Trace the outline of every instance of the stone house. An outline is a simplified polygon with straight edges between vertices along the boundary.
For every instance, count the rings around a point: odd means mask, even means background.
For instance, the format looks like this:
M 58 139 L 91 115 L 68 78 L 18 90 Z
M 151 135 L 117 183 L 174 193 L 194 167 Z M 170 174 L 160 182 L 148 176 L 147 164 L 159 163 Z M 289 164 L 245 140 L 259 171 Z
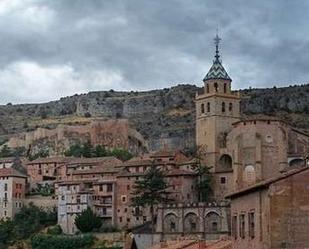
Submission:
M 59 174 L 58 170 L 68 159 L 64 157 L 49 157 L 47 158 L 40 158 L 26 163 L 27 173 L 31 179 L 30 183 L 30 191 L 32 190 L 31 189 L 35 189 L 38 183 L 42 183 L 56 180 Z
M 309 176 L 309 167 L 307 165 L 303 167 L 291 169 L 277 176 L 250 186 L 239 191 L 236 191 L 228 196 L 231 200 L 231 213 L 233 248 L 242 249 L 253 248 L 261 249 L 298 248 L 305 248 L 309 247 L 309 240 L 308 236 L 309 230 L 309 218 L 308 214 L 309 198 L 308 182 Z
M 20 210 L 24 204 L 25 195 L 26 191 L 27 176 L 23 173 L 19 171 L 12 167 L 8 168 L 1 168 L 0 171 L 0 219 L 13 218 L 16 213 Z

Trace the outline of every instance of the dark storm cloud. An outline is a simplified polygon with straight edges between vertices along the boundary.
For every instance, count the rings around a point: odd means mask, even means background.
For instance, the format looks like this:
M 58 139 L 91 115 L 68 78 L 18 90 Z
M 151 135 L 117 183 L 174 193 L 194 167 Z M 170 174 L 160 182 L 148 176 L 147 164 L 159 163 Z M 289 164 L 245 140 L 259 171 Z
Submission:
M 12 102 L 31 102 L 52 100 L 61 96 L 93 90 L 140 90 L 166 87 L 180 83 L 190 83 L 199 84 L 211 64 L 214 52 L 213 39 L 217 26 L 222 39 L 221 51 L 223 63 L 232 78 L 234 88 L 277 86 L 308 82 L 309 74 L 307 69 L 309 62 L 308 50 L 309 46 L 309 36 L 306 31 L 309 23 L 307 17 L 309 7 L 307 1 L 269 0 L 252 1 L 238 0 L 229 1 L 183 0 L 127 1 L 81 0 L 1 0 L 0 5 L 0 65 L 1 103 Z

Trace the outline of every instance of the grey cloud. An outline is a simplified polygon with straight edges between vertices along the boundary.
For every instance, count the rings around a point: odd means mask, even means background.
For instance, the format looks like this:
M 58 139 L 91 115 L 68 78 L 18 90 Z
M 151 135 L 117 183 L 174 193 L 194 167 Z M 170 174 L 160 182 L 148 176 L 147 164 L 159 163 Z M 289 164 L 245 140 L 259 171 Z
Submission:
M 5 88 L 5 94 L 0 103 L 30 101 L 45 101 L 57 98 L 63 94 L 71 94 L 93 90 L 110 90 L 110 79 L 117 79 L 114 85 L 114 89 L 137 90 L 167 87 L 179 83 L 189 83 L 200 84 L 212 61 L 214 52 L 213 39 L 218 25 L 222 39 L 221 49 L 222 59 L 233 80 L 234 88 L 279 86 L 289 84 L 308 82 L 309 74 L 307 69 L 309 62 L 308 50 L 309 40 L 306 30 L 308 25 L 307 14 L 309 7 L 307 1 L 270 1 L 266 0 L 256 1 L 235 0 L 231 1 L 179 0 L 162 0 L 152 1 L 132 0 L 128 1 L 72 0 L 20 1 L 18 8 L 12 9 L 3 14 L 0 7 L 0 54 L 0 79 L 11 82 L 0 82 Z M 34 94 L 22 97 L 24 93 L 30 94 L 32 89 L 37 89 L 41 80 L 47 84 L 54 84 L 55 88 L 47 95 L 38 96 Z M 28 67 L 20 62 L 27 63 L 40 71 L 40 75 L 24 79 L 23 73 L 18 71 Z M 55 69 L 59 75 L 54 79 L 43 79 L 50 76 L 50 69 Z M 14 87 L 19 83 L 28 90 L 20 91 Z M 102 84 L 89 82 L 94 79 L 102 79 Z M 31 17 L 33 13 L 38 16 L 38 21 Z M 66 91 L 57 88 L 66 85 Z M 59 84 L 55 84 L 55 80 L 64 80 Z M 59 70 L 62 66 L 67 70 Z

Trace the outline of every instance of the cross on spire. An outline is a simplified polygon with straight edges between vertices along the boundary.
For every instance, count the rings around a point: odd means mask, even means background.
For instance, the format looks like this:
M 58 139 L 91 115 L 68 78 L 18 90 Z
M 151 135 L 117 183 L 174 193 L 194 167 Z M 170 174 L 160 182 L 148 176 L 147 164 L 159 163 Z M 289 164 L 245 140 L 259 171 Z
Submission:
M 214 40 L 216 47 L 216 55 L 215 56 L 216 60 L 219 60 L 220 55 L 219 54 L 219 44 L 221 40 L 221 39 L 218 35 L 218 27 L 217 29 L 216 38 L 215 36 Z

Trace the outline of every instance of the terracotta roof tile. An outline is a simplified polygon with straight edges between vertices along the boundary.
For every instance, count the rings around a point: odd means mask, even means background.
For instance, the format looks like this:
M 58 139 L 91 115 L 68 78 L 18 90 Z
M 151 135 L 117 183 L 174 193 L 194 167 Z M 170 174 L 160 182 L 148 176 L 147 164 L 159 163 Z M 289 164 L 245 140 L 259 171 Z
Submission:
M 19 171 L 13 168 L 2 168 L 4 169 L 0 169 L 0 177 L 18 177 L 27 178 L 27 175 L 26 175 Z

